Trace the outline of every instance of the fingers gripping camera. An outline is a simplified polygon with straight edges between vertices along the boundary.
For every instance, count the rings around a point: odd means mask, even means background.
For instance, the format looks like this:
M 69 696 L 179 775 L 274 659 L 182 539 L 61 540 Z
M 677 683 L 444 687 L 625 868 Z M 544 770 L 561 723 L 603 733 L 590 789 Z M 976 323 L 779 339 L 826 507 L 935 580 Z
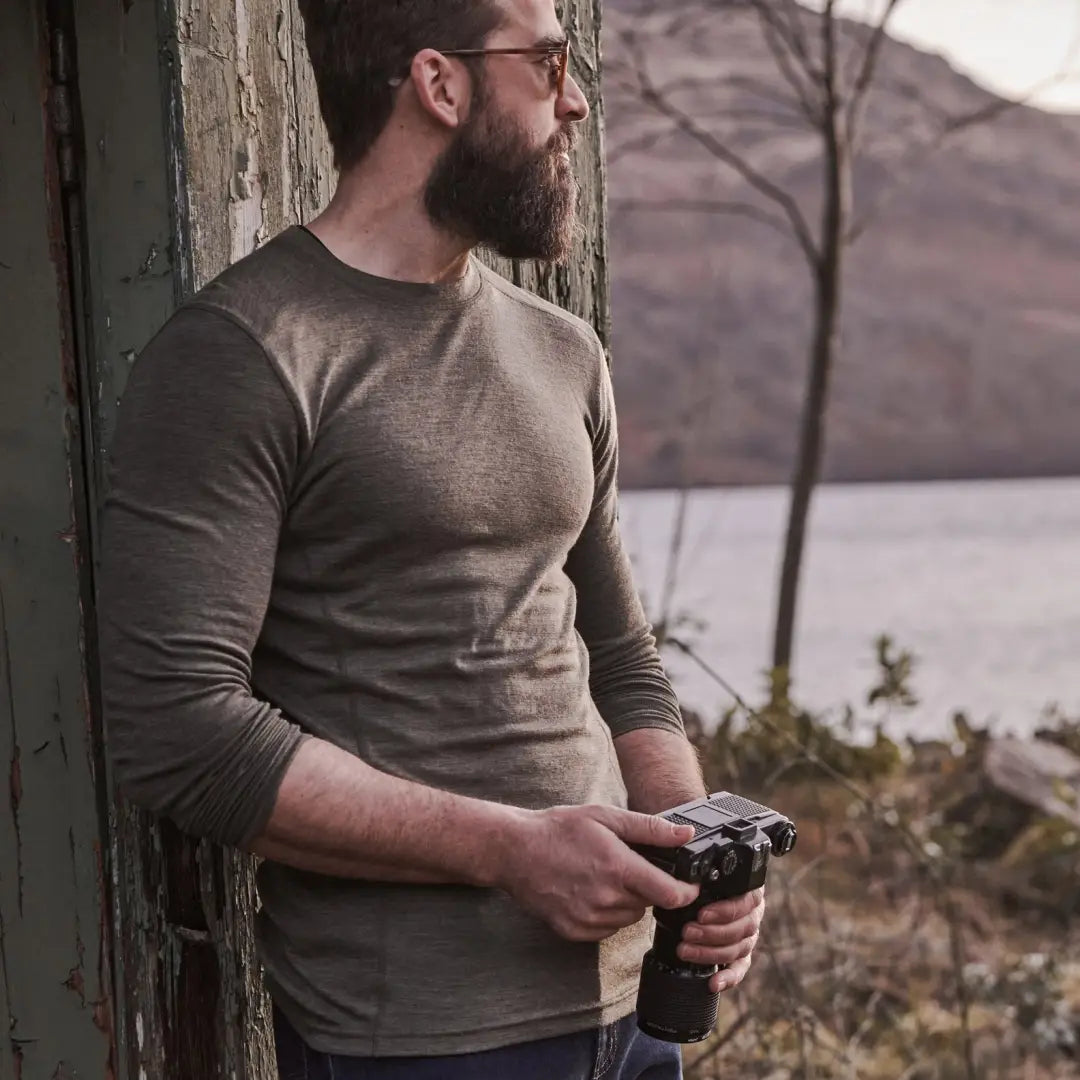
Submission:
M 676 824 L 694 826 L 695 837 L 677 849 L 635 845 L 635 850 L 677 879 L 701 884 L 700 896 L 693 904 L 674 910 L 653 909 L 657 924 L 652 947 L 644 958 L 637 1005 L 638 1026 L 650 1035 L 669 1042 L 688 1043 L 704 1040 L 715 1026 L 719 996 L 709 990 L 709 980 L 718 968 L 684 961 L 676 953 L 684 927 L 706 905 L 751 892 L 764 884 L 771 855 L 784 856 L 794 848 L 797 835 L 794 824 L 779 812 L 725 791 L 674 808 L 659 815 Z

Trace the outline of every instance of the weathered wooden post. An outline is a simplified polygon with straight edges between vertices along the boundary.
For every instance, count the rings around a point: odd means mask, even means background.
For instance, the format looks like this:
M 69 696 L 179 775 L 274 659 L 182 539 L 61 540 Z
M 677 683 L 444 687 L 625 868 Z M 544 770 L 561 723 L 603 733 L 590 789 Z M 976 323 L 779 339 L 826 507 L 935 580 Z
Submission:
M 0 1010 L 4 1034 L 0 1047 L 0 1080 L 109 1075 L 112 1031 L 106 834 L 102 826 L 100 741 L 94 728 L 89 675 L 94 665 L 83 634 L 92 591 L 86 545 L 90 504 L 86 489 L 84 403 L 76 350 L 75 279 L 66 240 L 75 204 L 70 134 L 71 96 L 69 57 L 53 51 L 44 5 L 0 3 L 0 342 L 0 770 L 5 788 L 0 815 Z
M 256 898 L 251 859 L 182 836 L 114 799 L 107 775 L 96 689 L 93 574 L 107 447 L 130 364 L 180 299 L 283 227 L 314 215 L 332 193 L 333 174 L 294 0 L 17 0 L 0 6 L 0 100 L 15 122 L 4 131 L 4 159 L 18 163 L 0 176 L 0 319 L 6 327 L 0 375 L 0 754 L 11 788 L 0 827 L 0 1010 L 10 1018 L 9 1042 L 0 1048 L 0 1080 L 126 1079 L 135 1080 L 270 1080 L 274 1073 L 267 1007 L 258 978 L 251 923 Z M 592 321 L 607 339 L 608 302 L 599 72 L 599 0 L 566 0 L 562 14 L 575 46 L 575 73 L 596 109 L 579 153 L 586 240 L 571 266 L 554 271 L 502 264 L 502 272 Z

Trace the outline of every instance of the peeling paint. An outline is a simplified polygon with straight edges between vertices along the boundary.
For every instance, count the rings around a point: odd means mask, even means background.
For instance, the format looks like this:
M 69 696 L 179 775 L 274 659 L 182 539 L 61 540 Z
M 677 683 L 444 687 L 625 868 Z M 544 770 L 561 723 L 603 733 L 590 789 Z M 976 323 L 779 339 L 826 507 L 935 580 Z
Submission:
M 23 865 L 23 847 L 19 812 L 23 794 L 21 770 L 21 749 L 17 742 L 14 730 L 14 706 L 12 706 L 13 745 L 9 776 L 10 800 L 14 838 L 17 885 L 18 910 L 21 917 L 24 912 L 24 891 L 25 883 Z
M 11 805 L 17 828 L 19 806 L 21 802 L 22 796 L 21 765 L 20 765 L 21 749 L 16 745 L 13 751 L 10 770 L 10 783 Z
M 81 1003 L 85 1006 L 86 1001 L 85 994 L 85 983 L 81 968 L 80 966 L 75 966 L 70 971 L 68 979 L 63 984 L 66 988 L 74 992 L 79 996 Z
M 233 182 L 230 189 L 231 261 L 236 261 L 265 241 L 269 235 L 266 220 L 266 203 L 260 171 L 260 106 L 254 74 L 251 69 L 249 53 L 251 28 L 246 0 L 234 0 L 239 126 L 242 142 L 234 152 Z
M 94 1002 L 92 1007 L 93 1021 L 96 1027 L 101 1031 L 105 1033 L 111 1033 L 111 1011 L 109 1007 L 108 999 L 104 998 Z
M 0 978 L 3 984 L 4 1000 L 10 1011 L 12 1001 L 9 974 L 5 923 L 2 906 L 0 909 Z M 9 1031 L 15 1031 L 16 1017 L 9 1012 L 6 1020 Z M 16 1045 L 14 1049 L 21 1054 Z M 0 1017 L 0 1023 L 6 1018 Z
M 151 242 L 148 252 L 142 263 L 141 263 L 137 272 L 140 277 L 147 275 L 157 258 L 159 253 L 156 242 Z
M 115 1080 L 117 1065 L 117 1040 L 118 1034 L 113 1022 L 114 1018 L 112 1006 L 113 968 L 110 949 L 109 918 L 115 911 L 103 903 L 99 909 L 98 933 L 97 986 L 100 996 L 92 1004 L 92 1016 L 95 1027 L 107 1037 L 107 1054 L 104 1080 Z M 120 902 L 115 889 L 115 875 L 107 873 L 103 846 L 100 842 L 95 844 L 94 851 L 96 875 L 100 895 L 111 899 L 117 910 Z M 111 838 L 115 834 L 111 827 L 107 830 Z

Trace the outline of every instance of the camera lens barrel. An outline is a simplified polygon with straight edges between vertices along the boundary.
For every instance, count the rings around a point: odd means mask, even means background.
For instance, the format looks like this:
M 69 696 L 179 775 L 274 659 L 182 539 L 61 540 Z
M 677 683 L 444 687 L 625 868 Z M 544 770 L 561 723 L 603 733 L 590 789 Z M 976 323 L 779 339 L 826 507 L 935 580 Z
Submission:
M 637 1002 L 637 1020 L 639 1028 L 647 1034 L 667 1042 L 690 1043 L 702 1041 L 711 1034 L 717 1019 L 719 996 L 709 990 L 708 981 L 717 968 L 707 968 L 697 965 L 682 965 L 676 967 L 663 963 L 651 949 L 644 958 Z

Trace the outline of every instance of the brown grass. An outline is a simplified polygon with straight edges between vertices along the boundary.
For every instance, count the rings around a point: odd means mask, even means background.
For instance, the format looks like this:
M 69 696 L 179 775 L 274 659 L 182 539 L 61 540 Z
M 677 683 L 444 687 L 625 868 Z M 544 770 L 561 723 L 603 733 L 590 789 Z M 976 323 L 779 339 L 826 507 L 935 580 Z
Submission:
M 699 738 L 713 790 L 727 788 L 764 802 L 796 820 L 801 834 L 795 853 L 770 865 L 767 915 L 754 968 L 742 987 L 725 997 L 714 1038 L 684 1052 L 688 1080 L 787 1080 L 1054 1080 L 1080 1077 L 1080 935 L 1078 931 L 1077 838 L 1069 829 L 1022 812 L 979 786 L 983 737 L 972 736 L 959 755 L 944 744 L 877 756 L 878 773 L 862 759 L 844 760 L 849 772 L 865 773 L 852 784 L 800 759 L 767 771 L 760 731 Z M 812 755 L 831 768 L 823 740 Z

